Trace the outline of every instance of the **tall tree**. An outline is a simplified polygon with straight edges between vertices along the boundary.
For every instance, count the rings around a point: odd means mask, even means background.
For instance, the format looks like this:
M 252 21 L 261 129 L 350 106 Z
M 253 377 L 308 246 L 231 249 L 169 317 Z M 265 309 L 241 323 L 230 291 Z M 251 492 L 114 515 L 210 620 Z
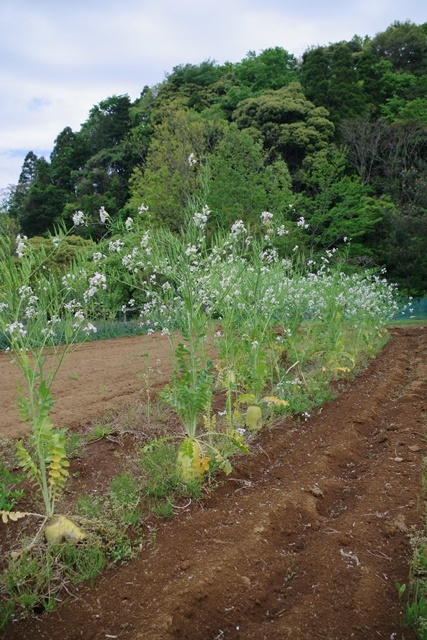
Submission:
M 259 54 L 253 51 L 248 52 L 247 56 L 239 63 L 236 64 L 234 72 L 238 83 L 249 88 L 254 95 L 262 91 L 271 89 L 275 90 L 288 85 L 292 82 L 298 81 L 297 59 L 294 55 L 289 53 L 284 49 L 279 47 L 265 49 Z
M 318 47 L 314 49 L 310 49 L 303 54 L 303 63 L 301 69 L 301 82 L 309 99 L 319 106 L 324 106 L 329 112 L 330 118 L 335 124 L 339 124 L 343 119 L 353 118 L 365 111 L 366 97 L 362 89 L 357 66 L 357 61 L 363 45 L 355 38 L 349 42 L 341 42 L 324 47 Z
M 263 149 L 261 143 L 255 141 L 247 131 L 240 131 L 234 123 L 224 128 L 224 134 L 208 160 L 210 177 L 208 199 L 208 203 L 212 212 L 212 218 L 217 226 L 228 227 L 239 218 L 252 225 L 259 222 L 260 213 L 266 209 L 280 215 L 287 209 L 291 199 L 291 178 L 286 164 L 281 159 L 269 166 L 267 154 Z
M 416 76 L 425 75 L 427 72 L 427 48 L 426 35 L 422 25 L 418 26 L 409 21 L 403 22 L 396 21 L 383 32 L 377 34 L 370 42 L 369 48 L 373 55 L 378 58 L 387 60 L 391 62 L 393 70 L 403 73 L 408 72 Z
M 240 129 L 247 129 L 263 141 L 264 148 L 269 152 L 271 160 L 280 159 L 284 160 L 292 172 L 299 168 L 307 155 L 326 147 L 333 134 L 334 127 L 328 117 L 328 112 L 322 107 L 317 107 L 311 102 L 305 98 L 302 87 L 299 83 L 292 83 L 287 86 L 275 91 L 267 91 L 255 98 L 250 98 L 241 102 L 235 112 L 233 118 Z
M 64 191 L 56 187 L 53 183 L 50 174 L 50 164 L 42 157 L 37 160 L 35 174 L 30 186 L 24 198 L 20 209 L 18 218 L 22 231 L 28 236 L 42 235 L 47 231 L 53 231 L 55 224 L 60 220 L 60 216 L 65 204 L 65 196 Z
M 184 210 L 190 198 L 199 188 L 199 171 L 205 159 L 208 147 L 208 134 L 209 124 L 194 112 L 180 110 L 173 113 L 161 124 L 156 127 L 145 166 L 140 164 L 136 166 L 130 180 L 130 188 L 129 211 L 136 212 L 142 203 L 149 208 L 150 222 L 157 225 L 165 225 L 173 229 L 180 227 Z
M 131 102 L 128 95 L 115 96 L 115 95 L 107 99 L 92 107 L 87 120 L 81 127 L 81 132 L 85 139 L 93 155 L 105 148 L 115 147 L 123 141 L 130 128 L 130 112 Z
M 50 171 L 51 179 L 57 187 L 67 192 L 73 192 L 76 182 L 76 172 L 81 171 L 90 156 L 89 149 L 85 139 L 80 133 L 74 133 L 70 127 L 66 127 L 56 138 L 52 152 L 50 156 L 50 162 L 51 166 Z
M 376 245 L 374 232 L 378 232 L 386 215 L 395 209 L 389 199 L 374 199 L 369 188 L 347 172 L 348 167 L 345 151 L 330 147 L 306 159 L 300 178 L 304 190 L 299 196 L 297 210 L 307 221 L 314 246 L 330 248 L 337 243 L 351 239 L 352 256 L 372 253 Z

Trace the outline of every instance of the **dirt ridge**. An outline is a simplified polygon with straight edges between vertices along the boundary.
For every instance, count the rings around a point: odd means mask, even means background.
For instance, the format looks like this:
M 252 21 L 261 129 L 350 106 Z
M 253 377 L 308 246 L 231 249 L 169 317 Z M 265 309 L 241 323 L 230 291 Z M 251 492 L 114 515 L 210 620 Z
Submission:
M 42 619 L 9 625 L 5 639 L 95 640 L 118 638 L 133 640 L 272 640 L 320 638 L 331 640 L 415 637 L 401 626 L 401 609 L 394 582 L 407 580 L 410 526 L 420 522 L 421 460 L 423 456 L 427 409 L 427 331 L 425 327 L 392 330 L 392 338 L 375 361 L 333 401 L 305 422 L 289 419 L 262 433 L 251 456 L 241 458 L 230 477 L 201 505 L 191 505 L 177 518 L 160 529 L 154 542 L 143 549 L 137 560 L 104 574 L 92 588 L 80 587 L 77 600 Z

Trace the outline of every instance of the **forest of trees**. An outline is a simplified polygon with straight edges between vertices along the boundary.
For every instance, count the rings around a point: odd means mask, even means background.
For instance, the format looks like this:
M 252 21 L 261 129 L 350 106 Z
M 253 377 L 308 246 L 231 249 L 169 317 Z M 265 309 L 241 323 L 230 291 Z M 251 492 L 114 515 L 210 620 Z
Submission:
M 427 23 L 396 22 L 372 38 L 355 36 L 352 40 L 308 48 L 300 60 L 280 46 L 248 54 L 241 62 L 220 64 L 212 60 L 175 66 L 160 84 L 145 88 L 133 103 L 127 95 L 112 95 L 93 107 L 79 132 L 68 127 L 58 134 L 49 160 L 28 152 L 17 185 L 11 189 L 1 211 L 6 228 L 30 236 L 45 236 L 61 223 L 71 227 L 71 215 L 79 209 L 94 221 L 91 227 L 80 232 L 95 241 L 102 235 L 98 212 L 102 205 L 115 220 L 144 215 L 148 226 L 180 227 L 189 198 L 203 199 L 212 211 L 212 223 L 223 228 L 239 218 L 254 226 L 265 209 L 286 220 L 297 221 L 302 215 L 309 226 L 300 250 L 315 252 L 335 247 L 351 238 L 349 259 L 354 266 L 387 268 L 388 277 L 414 296 L 427 291 Z

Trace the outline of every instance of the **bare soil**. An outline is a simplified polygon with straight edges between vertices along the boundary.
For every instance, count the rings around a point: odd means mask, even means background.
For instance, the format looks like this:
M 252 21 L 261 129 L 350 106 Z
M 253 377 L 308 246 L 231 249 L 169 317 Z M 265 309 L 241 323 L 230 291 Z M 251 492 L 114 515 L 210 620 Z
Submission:
M 139 640 L 304 640 L 320 638 L 329 640 L 412 639 L 414 634 L 401 626 L 402 610 L 395 583 L 408 581 L 409 535 L 412 525 L 421 525 L 425 506 L 421 494 L 421 470 L 427 423 L 427 326 L 391 329 L 391 338 L 382 352 L 355 381 L 341 385 L 339 396 L 305 421 L 289 418 L 262 432 L 252 448 L 252 455 L 239 458 L 231 475 L 201 503 L 191 504 L 176 517 L 159 526 L 155 540 L 143 547 L 136 559 L 104 573 L 92 587 L 80 586 L 73 598 L 52 614 L 8 625 L 5 639 L 94 640 L 108 639 Z M 149 348 L 151 361 L 162 371 L 154 382 L 160 385 L 170 369 L 165 343 L 159 335 L 154 339 L 141 337 L 87 344 L 69 358 L 55 384 L 55 420 L 66 426 L 78 426 L 121 401 L 139 397 L 142 375 L 146 370 L 144 354 Z M 17 436 L 22 430 L 15 411 L 16 372 L 3 354 L 0 358 L 0 436 Z M 107 448 L 103 457 L 92 460 L 97 467 L 107 469 L 113 456 Z

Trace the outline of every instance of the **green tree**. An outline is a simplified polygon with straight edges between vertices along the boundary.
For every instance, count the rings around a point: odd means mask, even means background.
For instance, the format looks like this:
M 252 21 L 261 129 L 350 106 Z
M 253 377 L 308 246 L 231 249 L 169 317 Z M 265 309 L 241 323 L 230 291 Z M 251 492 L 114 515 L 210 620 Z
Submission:
M 38 160 L 37 156 L 33 151 L 29 151 L 25 156 L 18 181 L 16 187 L 10 195 L 7 207 L 9 215 L 17 219 L 21 218 L 25 199 L 36 175 L 36 171 Z
M 388 233 L 379 247 L 381 262 L 386 265 L 389 278 L 398 283 L 401 290 L 405 290 L 410 294 L 414 296 L 426 295 L 427 291 L 427 215 L 415 216 L 396 211 L 390 217 L 388 221 Z
M 267 91 L 255 98 L 250 98 L 241 102 L 234 114 L 234 119 L 240 129 L 248 129 L 257 138 L 261 137 L 264 148 L 269 152 L 271 160 L 280 159 L 284 160 L 292 172 L 299 168 L 307 155 L 312 154 L 326 147 L 328 142 L 333 134 L 334 126 L 328 118 L 328 112 L 322 107 L 317 107 L 311 102 L 305 98 L 302 87 L 299 83 L 292 83 L 287 86 L 275 91 Z
M 325 106 L 329 92 L 329 86 L 330 64 L 325 47 L 317 47 L 311 48 L 304 52 L 302 59 L 302 63 L 300 73 L 300 80 L 305 92 L 307 98 L 316 104 Z
M 115 96 L 115 95 L 102 101 L 91 109 L 87 121 L 81 126 L 81 133 L 90 149 L 91 156 L 106 148 L 114 147 L 118 145 L 122 142 L 129 131 L 130 127 L 130 112 L 131 102 L 128 95 Z
M 297 59 L 291 54 L 281 47 L 267 48 L 257 55 L 255 51 L 249 51 L 247 55 L 241 62 L 236 64 L 234 72 L 238 84 L 249 87 L 252 93 L 255 94 L 270 89 L 275 90 L 287 85 L 298 80 Z
M 145 166 L 140 164 L 135 167 L 130 180 L 130 197 L 128 203 L 129 211 L 136 213 L 142 203 L 149 208 L 148 223 L 156 225 L 164 225 L 172 229 L 179 229 L 182 223 L 183 212 L 199 187 L 199 172 L 204 163 L 208 147 L 208 133 L 210 125 L 194 112 L 180 110 L 172 114 L 161 124 L 156 127 Z
M 112 217 L 116 216 L 127 201 L 128 195 L 128 184 L 130 176 L 138 158 L 130 141 L 129 136 L 131 132 L 131 103 L 128 95 L 110 97 L 92 108 L 88 119 L 82 126 L 79 140 L 90 152 L 84 166 L 71 174 L 75 181 L 74 189 L 64 210 L 64 218 L 68 218 L 77 209 L 83 210 L 88 217 L 95 221 L 99 222 L 98 213 L 100 206 L 104 206 Z M 95 227 L 93 231 L 96 236 L 104 231 L 99 227 Z M 87 234 L 87 230 L 80 228 L 79 233 Z
M 55 141 L 53 150 L 50 156 L 50 173 L 53 183 L 59 188 L 67 192 L 73 192 L 76 181 L 76 172 L 82 170 L 86 162 L 90 156 L 89 150 L 85 140 L 81 133 L 74 133 L 70 127 L 66 127 L 57 137 Z
M 390 61 L 392 65 L 393 70 L 402 73 L 410 73 L 416 76 L 426 75 L 427 71 L 427 48 L 426 35 L 424 31 L 423 25 L 418 26 L 410 21 L 402 22 L 396 21 L 383 32 L 379 33 L 370 41 L 369 48 L 373 55 L 378 58 Z
M 374 239 L 374 232 L 380 227 L 388 210 L 395 210 L 389 199 L 378 200 L 372 197 L 368 187 L 362 184 L 357 178 L 347 174 L 348 167 L 345 150 L 339 150 L 331 147 L 307 159 L 301 174 L 301 181 L 305 191 L 299 195 L 296 211 L 304 217 L 309 226 L 309 232 L 312 237 L 312 244 L 317 247 L 330 248 L 337 243 L 352 239 L 351 251 L 353 255 L 372 254 L 372 243 Z
M 207 201 L 212 212 L 211 218 L 217 226 L 227 228 L 237 220 L 242 219 L 247 224 L 258 224 L 261 211 L 267 210 L 282 214 L 291 200 L 291 178 L 286 165 L 281 159 L 268 166 L 268 157 L 260 142 L 256 142 L 246 130 L 240 131 L 234 123 L 225 128 L 224 134 L 209 159 L 210 180 Z
M 53 231 L 55 224 L 59 222 L 66 200 L 64 191 L 55 186 L 52 181 L 50 174 L 50 164 L 42 157 L 37 160 L 35 175 L 22 202 L 18 217 L 21 229 L 25 235 L 30 236 L 43 234 L 49 231 Z
M 316 105 L 325 107 L 329 112 L 331 120 L 336 124 L 340 123 L 343 119 L 353 118 L 364 112 L 366 104 L 366 98 L 361 85 L 358 71 L 357 62 L 362 46 L 359 39 L 355 38 L 349 42 L 340 42 L 324 47 L 318 47 L 314 49 L 310 49 L 303 54 L 303 63 L 301 69 L 301 82 L 309 99 L 313 101 Z
M 166 75 L 167 82 L 177 89 L 183 85 L 193 85 L 201 87 L 206 87 L 216 82 L 223 74 L 223 67 L 219 66 L 216 61 L 208 59 L 197 65 L 192 64 L 178 65 L 173 68 L 172 72 Z

